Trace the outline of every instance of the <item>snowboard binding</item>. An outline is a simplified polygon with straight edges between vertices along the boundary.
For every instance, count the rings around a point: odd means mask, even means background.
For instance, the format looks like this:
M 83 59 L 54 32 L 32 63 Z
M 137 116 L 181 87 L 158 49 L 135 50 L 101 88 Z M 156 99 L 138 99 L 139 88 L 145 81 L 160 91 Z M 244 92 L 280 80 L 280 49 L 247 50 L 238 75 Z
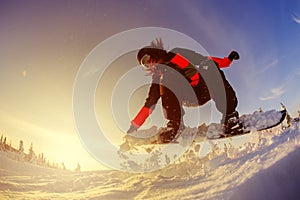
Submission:
M 241 121 L 239 119 L 239 115 L 237 111 L 236 111 L 231 114 L 226 116 L 226 118 L 225 123 L 222 124 L 222 128 L 224 137 L 226 137 L 236 135 L 243 134 L 243 125 Z
M 167 123 L 167 127 L 161 129 L 160 133 L 159 134 L 158 139 L 159 143 L 169 143 L 177 139 L 179 135 L 180 135 L 184 128 L 183 122 L 180 120 L 171 120 Z

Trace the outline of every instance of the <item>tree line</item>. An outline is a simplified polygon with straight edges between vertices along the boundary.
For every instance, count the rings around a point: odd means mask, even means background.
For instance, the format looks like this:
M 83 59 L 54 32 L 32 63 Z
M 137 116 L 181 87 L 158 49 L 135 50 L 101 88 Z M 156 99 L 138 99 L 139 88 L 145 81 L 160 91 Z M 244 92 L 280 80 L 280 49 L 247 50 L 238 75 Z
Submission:
M 28 153 L 25 153 L 24 148 L 24 141 L 20 140 L 18 148 L 14 148 L 11 144 L 11 140 L 8 144 L 7 139 L 2 133 L 0 140 L 0 151 L 7 152 L 9 157 L 12 159 L 23 162 L 27 162 L 33 164 L 50 168 L 65 170 L 68 170 L 65 165 L 64 162 L 59 163 L 57 162 L 52 162 L 46 159 L 44 153 L 36 154 L 33 148 L 33 144 L 32 142 L 28 150 Z M 81 171 L 81 168 L 79 163 L 78 162 L 76 169 L 75 167 L 74 171 L 79 172 Z

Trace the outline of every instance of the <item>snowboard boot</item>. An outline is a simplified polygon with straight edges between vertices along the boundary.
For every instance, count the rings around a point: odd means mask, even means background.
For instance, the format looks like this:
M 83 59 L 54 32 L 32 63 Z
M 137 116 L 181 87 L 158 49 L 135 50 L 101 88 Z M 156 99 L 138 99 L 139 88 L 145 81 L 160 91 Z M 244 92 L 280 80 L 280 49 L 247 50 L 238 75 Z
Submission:
M 167 123 L 167 127 L 163 128 L 160 133 L 159 136 L 159 141 L 162 143 L 168 143 L 172 141 L 181 133 L 184 128 L 184 124 L 183 124 L 182 120 L 171 120 Z
M 235 135 L 242 134 L 243 132 L 243 125 L 240 121 L 239 119 L 239 115 L 237 111 L 234 112 L 226 116 L 225 121 L 222 125 L 223 132 L 225 136 L 231 135 Z

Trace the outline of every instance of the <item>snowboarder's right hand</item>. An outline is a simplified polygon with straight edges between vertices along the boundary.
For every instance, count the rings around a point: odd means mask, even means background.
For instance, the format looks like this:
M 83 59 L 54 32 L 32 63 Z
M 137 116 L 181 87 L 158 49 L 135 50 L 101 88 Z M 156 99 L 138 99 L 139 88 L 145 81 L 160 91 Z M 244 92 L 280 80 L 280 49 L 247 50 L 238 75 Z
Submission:
M 234 60 L 238 60 L 240 57 L 238 53 L 239 52 L 233 51 L 229 54 L 228 59 L 232 62 Z
M 137 131 L 138 128 L 133 124 L 132 123 L 130 127 L 127 132 L 128 133 L 132 133 L 136 131 Z

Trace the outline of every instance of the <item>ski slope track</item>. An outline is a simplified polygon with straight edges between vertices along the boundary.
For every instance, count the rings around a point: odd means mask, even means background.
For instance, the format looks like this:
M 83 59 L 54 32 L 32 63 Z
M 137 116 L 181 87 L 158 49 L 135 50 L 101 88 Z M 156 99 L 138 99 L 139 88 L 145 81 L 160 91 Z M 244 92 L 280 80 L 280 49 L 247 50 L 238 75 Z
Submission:
M 298 190 L 300 183 L 300 133 L 299 122 L 293 122 L 290 127 L 278 126 L 267 131 L 255 132 L 237 137 L 213 141 L 205 141 L 197 144 L 212 148 L 207 152 L 202 151 L 196 152 L 192 147 L 176 162 L 158 171 L 147 173 L 130 173 L 113 170 L 99 171 L 75 172 L 50 169 L 15 160 L 4 151 L 0 151 L 0 199 L 111 199 L 229 199 L 300 199 L 300 194 Z

